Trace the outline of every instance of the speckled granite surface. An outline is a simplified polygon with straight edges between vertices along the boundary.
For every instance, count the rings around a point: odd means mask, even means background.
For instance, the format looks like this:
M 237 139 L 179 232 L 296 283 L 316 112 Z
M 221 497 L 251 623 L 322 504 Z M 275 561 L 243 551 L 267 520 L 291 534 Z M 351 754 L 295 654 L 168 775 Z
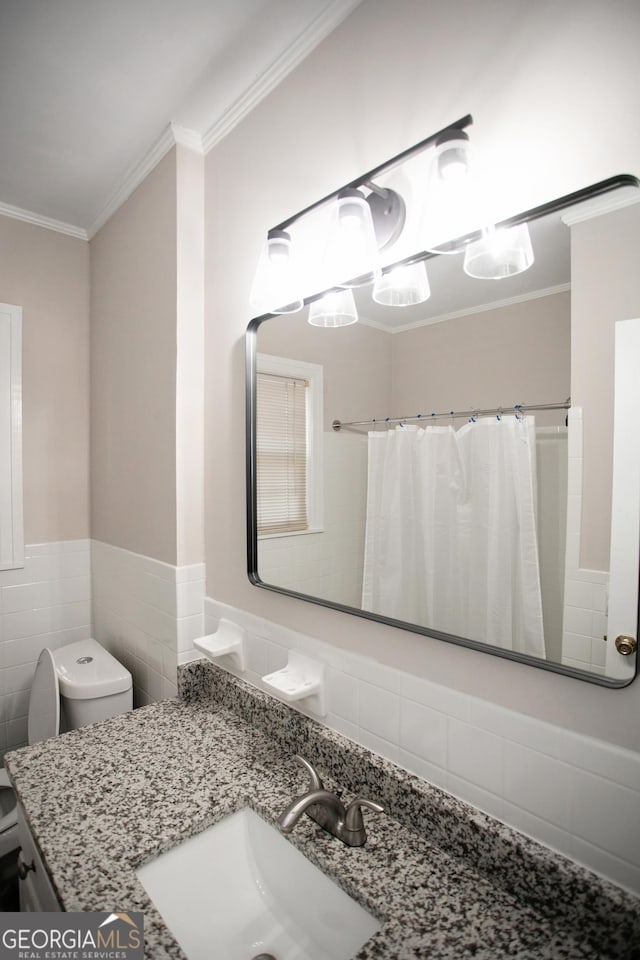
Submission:
M 7 755 L 5 759 L 62 906 L 68 910 L 145 910 L 146 956 L 152 959 L 185 956 L 136 879 L 134 867 L 247 804 L 272 822 L 293 797 L 306 789 L 306 776 L 292 757 L 298 751 L 316 765 L 329 787 L 343 787 L 347 800 L 355 793 L 383 802 L 388 814 L 367 816 L 368 841 L 364 848 L 348 848 L 304 816 L 290 836 L 293 843 L 384 923 L 381 930 L 357 953 L 357 959 L 500 960 L 507 957 L 522 960 L 637 960 L 640 956 L 640 901 L 614 887 L 282 704 L 202 660 L 181 669 L 181 699 L 166 701 Z M 211 960 L 227 960 L 217 956 L 212 944 Z

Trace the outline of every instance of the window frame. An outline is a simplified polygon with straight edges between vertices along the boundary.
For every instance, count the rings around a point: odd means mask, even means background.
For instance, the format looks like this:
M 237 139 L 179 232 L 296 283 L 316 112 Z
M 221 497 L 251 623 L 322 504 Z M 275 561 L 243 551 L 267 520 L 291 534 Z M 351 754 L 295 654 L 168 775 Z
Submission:
M 256 353 L 256 376 L 260 374 L 306 380 L 308 384 L 306 399 L 306 433 L 307 447 L 306 458 L 307 462 L 306 481 L 307 527 L 302 530 L 278 531 L 267 533 L 257 533 L 257 540 L 310 535 L 324 531 L 323 463 L 323 369 L 322 365 L 269 354 Z

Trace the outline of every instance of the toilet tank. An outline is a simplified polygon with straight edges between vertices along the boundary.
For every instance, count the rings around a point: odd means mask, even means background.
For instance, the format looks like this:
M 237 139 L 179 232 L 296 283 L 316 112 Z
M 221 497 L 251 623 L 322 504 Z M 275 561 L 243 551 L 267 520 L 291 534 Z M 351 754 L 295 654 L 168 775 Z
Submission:
M 64 646 L 53 652 L 59 682 L 61 709 L 61 732 L 77 728 L 118 715 L 132 709 L 132 680 L 130 672 L 94 639 L 88 639 Z

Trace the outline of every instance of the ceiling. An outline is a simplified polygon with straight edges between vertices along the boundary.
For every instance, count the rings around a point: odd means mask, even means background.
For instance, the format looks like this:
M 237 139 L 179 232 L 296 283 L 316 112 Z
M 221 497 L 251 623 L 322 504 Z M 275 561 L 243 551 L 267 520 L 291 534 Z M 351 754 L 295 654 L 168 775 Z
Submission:
M 175 142 L 185 142 L 206 153 L 357 6 L 362 0 L 31 0 L 0 0 L 0 122 L 3 135 L 0 156 L 0 212 L 89 239 Z M 358 307 L 362 320 L 395 331 L 537 292 L 561 289 L 569 283 L 568 232 L 557 216 L 535 225 L 534 246 L 536 261 L 533 269 L 496 287 L 495 281 L 471 281 L 462 274 L 461 257 L 440 257 L 429 263 L 432 297 L 427 304 L 394 312 L 393 320 L 364 293 Z
M 207 151 L 349 14 L 359 0 L 92 0 L 0 0 L 0 126 L 3 135 L 0 156 L 0 213 L 49 225 L 74 235 L 90 237 L 135 187 L 167 148 L 182 140 Z

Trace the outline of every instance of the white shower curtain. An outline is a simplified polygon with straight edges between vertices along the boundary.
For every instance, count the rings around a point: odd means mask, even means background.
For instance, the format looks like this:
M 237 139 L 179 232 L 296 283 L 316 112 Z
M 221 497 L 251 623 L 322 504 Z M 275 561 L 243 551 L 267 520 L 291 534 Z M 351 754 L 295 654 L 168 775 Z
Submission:
M 535 512 L 536 495 L 535 418 L 479 419 L 460 428 L 402 426 L 390 431 L 369 433 L 368 490 L 362 605 L 365 610 L 540 657 L 545 656 Z

